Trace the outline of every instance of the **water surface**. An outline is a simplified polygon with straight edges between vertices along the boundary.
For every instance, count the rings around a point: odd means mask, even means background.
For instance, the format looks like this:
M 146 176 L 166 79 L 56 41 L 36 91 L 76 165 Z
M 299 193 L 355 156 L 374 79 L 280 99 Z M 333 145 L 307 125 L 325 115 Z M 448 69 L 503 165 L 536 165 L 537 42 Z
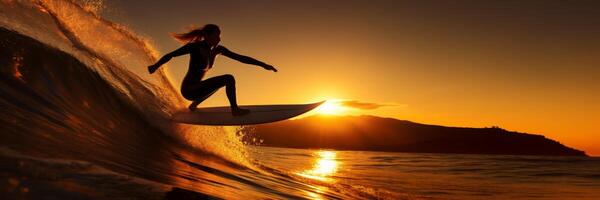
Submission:
M 531 156 L 446 154 L 378 152 L 356 151 L 312 150 L 265 147 L 254 147 L 252 151 L 254 159 L 267 166 L 295 174 L 318 181 L 348 185 L 358 188 L 369 188 L 377 194 L 381 193 L 408 198 L 475 199 L 491 198 L 500 199 L 514 198 L 525 199 L 600 199 L 600 158 Z

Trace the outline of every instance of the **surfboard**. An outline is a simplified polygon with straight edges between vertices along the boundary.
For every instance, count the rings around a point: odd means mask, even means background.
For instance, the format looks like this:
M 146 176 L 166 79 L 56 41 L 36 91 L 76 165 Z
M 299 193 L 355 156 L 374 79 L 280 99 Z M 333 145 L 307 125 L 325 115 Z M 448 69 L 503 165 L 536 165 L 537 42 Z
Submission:
M 249 125 L 267 123 L 288 119 L 305 113 L 321 105 L 325 101 L 307 104 L 268 105 L 253 105 L 239 106 L 242 108 L 250 110 L 250 113 L 242 116 L 232 116 L 229 106 L 199 108 L 194 111 L 187 110 L 178 112 L 174 114 L 172 119 L 174 122 L 190 124 L 203 125 L 228 126 L 243 125 Z

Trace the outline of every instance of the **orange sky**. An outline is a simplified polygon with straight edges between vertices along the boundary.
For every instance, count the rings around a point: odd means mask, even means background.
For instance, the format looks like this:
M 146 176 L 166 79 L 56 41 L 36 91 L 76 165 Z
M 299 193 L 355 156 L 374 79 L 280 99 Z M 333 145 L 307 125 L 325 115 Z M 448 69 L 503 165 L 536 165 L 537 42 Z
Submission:
M 206 1 L 160 1 L 162 2 L 121 1 L 109 2 L 103 14 L 145 36 L 164 54 L 177 48 L 180 44 L 170 38 L 168 32 L 183 32 L 187 26 L 194 24 L 216 23 L 222 27 L 222 44 L 233 51 L 262 60 L 277 67 L 280 71 L 275 73 L 220 57 L 208 75 L 233 74 L 237 81 L 238 99 L 241 104 L 263 104 L 304 103 L 327 99 L 345 99 L 374 104 L 393 104 L 375 109 L 354 109 L 348 114 L 366 114 L 398 118 L 429 124 L 476 127 L 499 126 L 508 130 L 540 134 L 593 155 L 600 155 L 600 131 L 597 127 L 600 111 L 600 36 L 600 3 L 593 2 L 531 1 L 494 2 L 480 1 L 426 1 L 410 2 L 388 1 Z M 178 87 L 187 67 L 187 55 L 173 59 L 167 66 Z M 228 105 L 224 92 L 219 92 L 202 105 Z

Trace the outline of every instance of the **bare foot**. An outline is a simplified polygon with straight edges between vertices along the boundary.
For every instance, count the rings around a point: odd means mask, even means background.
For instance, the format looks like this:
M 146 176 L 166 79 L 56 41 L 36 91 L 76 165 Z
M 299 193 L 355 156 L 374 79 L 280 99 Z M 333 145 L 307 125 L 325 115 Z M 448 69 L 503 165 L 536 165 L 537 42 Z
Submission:
M 251 112 L 249 111 L 251 110 L 245 109 L 243 109 L 238 107 L 236 108 L 232 108 L 232 115 L 234 116 L 238 116 L 245 115 Z
M 191 103 L 188 107 L 189 110 L 193 112 L 194 111 L 195 111 L 199 103 L 195 101 Z

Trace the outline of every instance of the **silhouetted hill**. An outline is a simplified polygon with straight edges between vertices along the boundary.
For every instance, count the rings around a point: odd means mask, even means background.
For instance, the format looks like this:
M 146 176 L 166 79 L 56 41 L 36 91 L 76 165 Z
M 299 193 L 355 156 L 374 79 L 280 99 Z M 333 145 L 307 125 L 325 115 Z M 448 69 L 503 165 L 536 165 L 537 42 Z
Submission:
M 563 145 L 553 140 L 548 139 L 541 135 L 530 134 L 507 131 L 498 127 L 486 128 L 463 128 L 421 124 L 408 121 L 370 116 L 323 116 L 317 115 L 301 119 L 284 121 L 280 122 L 253 126 L 248 134 L 243 138 L 248 141 L 255 138 L 263 141 L 261 145 L 266 146 L 297 148 L 327 148 L 341 150 L 357 150 L 380 151 L 440 153 L 489 154 L 532 155 L 587 156 L 584 152 Z

